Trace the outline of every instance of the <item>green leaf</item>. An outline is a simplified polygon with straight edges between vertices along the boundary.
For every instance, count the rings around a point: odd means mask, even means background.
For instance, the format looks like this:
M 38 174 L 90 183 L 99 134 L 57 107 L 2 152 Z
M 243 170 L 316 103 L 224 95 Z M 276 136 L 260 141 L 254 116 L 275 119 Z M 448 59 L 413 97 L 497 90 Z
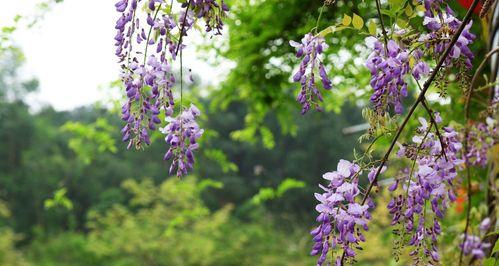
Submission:
M 350 15 L 344 14 L 344 16 L 342 20 L 342 24 L 345 26 L 349 26 L 352 21 L 352 17 L 348 16 Z
M 416 11 L 421 12 L 425 12 L 426 10 L 424 6 L 425 5 L 419 5 L 415 7 Z
M 496 241 L 496 242 L 492 251 L 491 254 L 493 254 L 499 251 L 499 241 Z
M 203 179 L 197 186 L 200 191 L 206 190 L 204 189 L 209 188 L 214 188 L 219 189 L 223 188 L 223 183 L 221 182 L 209 179 Z
M 253 204 L 258 205 L 264 202 L 272 199 L 275 198 L 275 191 L 271 188 L 265 187 L 267 188 L 261 188 L 258 193 L 251 198 L 250 202 Z
M 489 258 L 488 258 L 483 261 L 483 266 L 494 266 L 496 261 L 495 258 L 491 258 L 493 257 Z
M 263 146 L 267 149 L 272 149 L 275 147 L 275 143 L 274 136 L 272 132 L 269 128 L 263 126 L 260 128 L 260 132 L 262 139 Z
M 302 181 L 296 180 L 291 178 L 287 178 L 278 186 L 276 194 L 277 197 L 280 197 L 287 191 L 294 188 L 301 188 L 305 187 L 305 183 Z
M 364 20 L 358 15 L 354 13 L 353 16 L 352 25 L 353 23 L 354 28 L 360 30 L 364 25 Z
M 399 7 L 403 4 L 404 0 L 388 0 L 388 2 L 391 6 L 395 7 Z
M 408 23 L 406 20 L 402 19 L 398 18 L 400 19 L 397 19 L 396 23 L 399 27 L 403 28 L 407 27 Z
M 409 18 L 414 12 L 412 8 L 411 5 L 407 5 L 405 9 L 405 13 Z
M 377 31 L 377 26 L 375 22 L 373 21 L 375 20 L 370 20 L 367 27 L 368 27 L 368 30 L 371 35 L 375 36 Z
M 324 37 L 328 35 L 329 34 L 340 31 L 346 28 L 345 26 L 330 26 L 326 28 L 325 29 L 318 33 L 318 36 Z

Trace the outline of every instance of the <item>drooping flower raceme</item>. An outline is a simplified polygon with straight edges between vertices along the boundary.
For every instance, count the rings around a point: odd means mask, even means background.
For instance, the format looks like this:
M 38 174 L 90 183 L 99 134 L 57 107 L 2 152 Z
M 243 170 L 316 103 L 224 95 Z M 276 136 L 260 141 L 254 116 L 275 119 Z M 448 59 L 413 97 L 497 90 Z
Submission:
M 213 0 L 196 0 L 191 2 L 194 6 L 196 11 L 196 16 L 199 18 L 204 18 L 205 22 L 205 28 L 206 32 L 216 31 L 215 32 L 216 35 L 220 35 L 223 28 L 224 23 L 223 22 L 223 18 L 225 18 L 226 14 L 229 10 L 227 5 L 222 0 L 220 4 Z
M 447 5 L 443 9 L 444 1 L 424 0 L 425 9 L 426 9 L 423 23 L 430 32 L 419 37 L 419 42 L 424 43 L 427 48 L 433 49 L 433 56 L 438 59 L 448 46 L 452 37 L 461 25 L 461 21 L 454 16 L 454 13 L 451 8 Z M 472 61 L 474 57 L 473 52 L 469 49 L 469 45 L 473 42 L 476 36 L 470 32 L 472 21 L 470 21 L 466 26 L 455 44 L 451 49 L 449 56 L 445 59 L 445 66 L 449 67 L 460 60 L 461 58 L 467 68 L 472 68 Z
M 489 150 L 495 143 L 494 136 L 498 137 L 497 136 L 497 129 L 495 120 L 489 117 L 487 119 L 487 123 L 482 123 L 482 122 L 472 125 L 468 133 L 467 140 L 468 147 L 467 148 L 467 152 L 465 155 L 465 159 L 469 165 L 485 167 L 487 164 L 487 154 Z
M 374 91 L 371 97 L 371 101 L 377 112 L 382 114 L 389 106 L 393 106 L 395 112 L 400 114 L 404 110 L 400 99 L 407 96 L 407 84 L 404 79 L 406 74 L 409 73 L 409 53 L 401 48 L 394 40 L 389 40 L 386 46 L 374 37 L 370 37 L 366 40 L 373 50 L 373 51 L 367 60 L 366 65 L 371 72 L 372 77 L 370 83 Z
M 359 199 L 361 195 L 358 184 L 359 176 L 361 172 L 360 166 L 345 160 L 340 160 L 336 171 L 325 173 L 322 177 L 330 182 L 327 186 L 319 185 L 323 192 L 314 194 L 319 203 L 316 207 L 319 214 L 316 220 L 320 225 L 311 231 L 314 243 L 311 255 L 319 255 L 317 265 L 322 265 L 327 259 L 329 253 L 336 249 L 341 250 L 335 260 L 336 265 L 341 265 L 342 259 L 342 252 L 344 252 L 346 258 L 353 258 L 356 254 L 355 249 L 359 246 L 360 242 L 364 242 L 365 238 L 361 231 L 368 230 L 367 221 L 372 218 L 368 210 L 375 206 L 370 199 L 366 204 L 362 205 L 358 203 Z
M 168 123 L 169 124 L 160 131 L 166 135 L 165 140 L 171 146 L 164 156 L 164 160 L 168 160 L 173 159 L 173 162 L 170 168 L 170 174 L 174 174 L 175 170 L 178 177 L 187 174 L 187 170 L 192 169 L 194 161 L 193 151 L 198 148 L 197 140 L 203 135 L 204 130 L 200 129 L 195 119 L 200 115 L 199 109 L 195 106 L 191 104 L 190 108 L 181 113 L 178 117 L 174 118 L 170 117 L 165 118 Z
M 302 59 L 299 69 L 293 76 L 293 81 L 301 83 L 301 89 L 297 97 L 297 101 L 302 105 L 302 114 L 306 113 L 312 107 L 318 110 L 322 110 L 318 103 L 323 101 L 322 95 L 316 84 L 316 75 L 319 74 L 323 86 L 326 90 L 330 90 L 332 87 L 332 83 L 328 76 L 324 65 L 321 59 L 321 56 L 328 46 L 325 42 L 323 37 L 319 36 L 315 36 L 311 33 L 309 33 L 304 36 L 300 43 L 294 41 L 290 41 L 290 45 L 297 49 L 296 56 Z
M 161 0 L 120 0 L 115 4 L 116 10 L 121 14 L 115 25 L 117 32 L 115 37 L 116 55 L 121 65 L 121 78 L 126 90 L 127 101 L 122 107 L 122 118 L 126 123 L 122 130 L 123 141 L 128 142 L 128 148 L 135 147 L 139 149 L 151 143 L 149 135 L 151 130 L 156 130 L 161 121 L 158 117 L 163 110 L 165 116 L 169 120 L 189 120 L 190 125 L 196 122 L 190 121 L 199 115 L 192 115 L 187 119 L 180 119 L 185 116 L 181 105 L 179 115 L 174 119 L 175 103 L 173 88 L 178 80 L 183 81 L 183 77 L 176 78 L 172 70 L 172 66 L 177 57 L 178 52 L 186 47 L 183 39 L 192 28 L 198 18 L 205 20 L 207 33 L 215 30 L 215 34 L 220 34 L 223 27 L 223 19 L 229 9 L 223 0 L 199 0 L 175 1 L 180 8 L 169 6 L 175 4 Z M 188 160 L 183 163 L 179 156 L 175 154 L 174 166 L 180 169 L 176 172 L 185 174 L 187 169 L 192 167 L 193 160 Z M 182 158 L 191 158 L 193 149 L 173 149 L 177 151 L 180 150 L 186 152 Z M 173 145 L 171 141 L 167 144 Z M 174 15 L 174 11 L 179 13 Z
M 417 62 L 411 71 L 409 59 L 410 53 L 393 40 L 389 40 L 386 45 L 373 36 L 366 39 L 367 46 L 373 50 L 366 62 L 366 66 L 371 72 L 371 79 L 370 84 L 374 91 L 370 99 L 377 113 L 382 114 L 390 107 L 393 107 L 395 113 L 399 114 L 403 112 L 402 98 L 407 97 L 408 93 L 407 88 L 406 75 L 411 73 L 418 80 L 430 72 L 428 65 L 423 61 Z M 421 59 L 422 54 L 420 50 L 416 49 L 412 55 L 417 60 Z
M 483 251 L 492 245 L 489 243 L 482 242 L 482 238 L 487 232 L 491 225 L 491 220 L 487 216 L 480 224 L 479 228 L 480 234 L 478 235 L 469 234 L 465 236 L 465 234 L 461 235 L 461 239 L 466 238 L 464 242 L 460 241 L 459 248 L 462 250 L 464 255 L 469 256 L 475 259 L 481 259 L 485 257 L 485 252 Z
M 392 218 L 392 225 L 401 227 L 402 234 L 409 237 L 408 245 L 413 247 L 410 254 L 419 264 L 426 261 L 420 261 L 428 259 L 427 263 L 438 262 L 440 257 L 437 248 L 437 238 L 441 231 L 440 222 L 450 202 L 456 199 L 452 186 L 457 175 L 457 168 L 464 162 L 459 157 L 459 152 L 462 148 L 457 132 L 449 127 L 445 127 L 442 136 L 444 144 L 440 144 L 439 140 L 430 130 L 432 126 L 424 118 L 420 118 L 421 125 L 418 129 L 418 134 L 413 137 L 413 144 L 401 145 L 398 155 L 410 158 L 414 164 L 412 168 L 401 173 L 396 182 L 389 190 L 393 191 L 400 187 L 401 194 L 393 198 L 388 205 Z M 441 153 L 443 148 L 445 156 Z

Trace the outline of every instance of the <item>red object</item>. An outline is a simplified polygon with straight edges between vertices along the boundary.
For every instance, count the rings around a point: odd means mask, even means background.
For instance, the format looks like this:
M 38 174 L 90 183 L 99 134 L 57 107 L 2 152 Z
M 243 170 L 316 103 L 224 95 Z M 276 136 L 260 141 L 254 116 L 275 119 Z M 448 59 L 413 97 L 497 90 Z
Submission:
M 457 0 L 457 1 L 460 5 L 466 9 L 469 9 L 473 2 L 473 0 Z M 479 3 L 478 4 L 474 10 L 472 11 L 476 14 L 479 14 L 481 10 L 483 4 Z

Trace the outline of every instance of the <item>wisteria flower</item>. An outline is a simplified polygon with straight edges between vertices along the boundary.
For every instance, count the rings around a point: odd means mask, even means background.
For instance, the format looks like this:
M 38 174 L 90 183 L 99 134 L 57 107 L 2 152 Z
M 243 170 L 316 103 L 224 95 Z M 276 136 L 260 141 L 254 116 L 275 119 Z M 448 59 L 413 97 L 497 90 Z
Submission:
M 177 53 L 186 47 L 182 40 L 193 27 L 199 17 L 205 20 L 207 33 L 214 31 L 219 35 L 223 28 L 223 19 L 228 11 L 228 7 L 223 0 L 190 0 L 179 3 L 179 9 L 171 7 L 169 12 L 165 12 L 163 8 L 166 1 L 162 0 L 118 0 L 115 5 L 116 10 L 120 15 L 115 26 L 117 32 L 115 37 L 116 55 L 121 65 L 121 78 L 125 88 L 127 99 L 122 108 L 122 119 L 126 123 L 122 130 L 122 140 L 128 143 L 128 148 L 135 147 L 139 149 L 151 143 L 149 131 L 156 130 L 161 121 L 158 117 L 163 109 L 168 122 L 169 136 L 168 142 L 171 147 L 166 157 L 174 157 L 171 169 L 177 169 L 177 175 L 186 173 L 186 169 L 191 169 L 194 162 L 192 151 L 198 147 L 196 141 L 202 133 L 193 119 L 199 115 L 198 109 L 193 106 L 173 119 L 175 102 L 173 89 L 177 81 L 171 67 L 177 58 Z
M 293 81 L 301 83 L 301 89 L 297 97 L 297 101 L 302 105 L 302 114 L 306 113 L 312 107 L 318 110 L 322 110 L 318 103 L 323 101 L 323 97 L 316 84 L 316 74 L 318 73 L 322 82 L 324 89 L 329 90 L 332 88 L 332 83 L 328 76 L 324 65 L 321 59 L 321 56 L 328 46 L 325 42 L 323 37 L 319 36 L 315 36 L 311 33 L 307 33 L 301 42 L 290 41 L 290 45 L 297 50 L 296 56 L 302 59 L 299 70 L 293 75 Z
M 399 225 L 403 227 L 404 234 L 410 237 L 407 244 L 413 248 L 410 254 L 416 261 L 427 258 L 434 262 L 438 262 L 439 258 L 437 246 L 437 237 L 441 233 L 440 222 L 450 202 L 456 199 L 452 186 L 457 175 L 457 170 L 463 162 L 459 155 L 462 145 L 458 138 L 458 133 L 449 127 L 445 127 L 442 136 L 444 144 L 440 144 L 440 140 L 433 133 L 429 132 L 431 126 L 424 118 L 419 119 L 421 125 L 418 129 L 418 135 L 414 136 L 413 140 L 416 145 L 416 155 L 408 154 L 411 149 L 404 148 L 398 152 L 398 156 L 411 158 L 414 162 L 414 167 L 401 173 L 396 182 L 389 190 L 395 191 L 401 184 L 403 194 L 394 197 L 387 206 L 392 217 L 391 225 Z M 430 209 L 433 215 L 425 211 L 426 207 Z M 443 148 L 446 156 L 441 155 Z
M 427 48 L 433 48 L 433 53 L 437 58 L 444 52 L 451 40 L 451 38 L 461 25 L 461 21 L 454 16 L 454 13 L 449 6 L 442 8 L 443 1 L 431 1 L 425 0 L 425 6 L 426 10 L 423 24 L 430 32 L 420 36 L 419 42 L 424 43 Z M 454 62 L 458 62 L 458 58 L 464 60 L 464 65 L 468 68 L 472 68 L 472 61 L 474 57 L 473 52 L 469 49 L 469 45 L 473 42 L 476 36 L 470 32 L 472 21 L 470 21 L 465 27 L 458 39 L 456 43 L 451 49 L 449 56 L 445 61 L 445 66 L 448 67 L 452 66 Z
M 359 165 L 342 159 L 338 164 L 336 171 L 325 173 L 322 177 L 330 182 L 327 187 L 319 185 L 324 192 L 314 194 L 319 203 L 315 209 L 320 213 L 316 220 L 321 224 L 311 232 L 314 243 L 311 255 L 320 255 L 317 264 L 322 265 L 327 259 L 327 254 L 334 249 L 339 249 L 343 252 L 347 258 L 353 258 L 356 254 L 355 249 L 366 239 L 360 230 L 368 230 L 367 222 L 371 217 L 369 210 L 374 207 L 372 202 L 370 201 L 362 205 L 356 201 L 360 193 L 358 182 L 361 169 Z M 335 264 L 340 265 L 342 261 L 341 254 L 335 258 Z
M 401 100 L 408 95 L 407 84 L 404 77 L 410 72 L 409 57 L 409 52 L 402 48 L 393 40 L 389 40 L 386 46 L 380 41 L 373 37 L 368 37 L 365 42 L 374 50 L 367 59 L 366 66 L 371 72 L 371 79 L 370 84 L 374 91 L 370 99 L 377 113 L 384 114 L 388 107 L 393 107 L 394 111 L 399 114 L 403 112 L 403 108 Z M 419 71 L 418 76 L 426 71 Z M 426 67 L 419 66 L 424 70 L 426 70 Z
M 197 141 L 203 134 L 204 130 L 200 129 L 195 119 L 200 115 L 200 111 L 195 105 L 191 105 L 189 109 L 185 110 L 176 118 L 168 117 L 166 119 L 169 124 L 160 131 L 167 136 L 165 138 L 166 143 L 170 146 L 164 157 L 164 160 L 174 159 L 170 168 L 170 174 L 172 174 L 176 171 L 177 176 L 179 177 L 186 174 L 188 169 L 192 169 L 195 161 L 193 152 L 199 147 Z
M 494 136 L 497 136 L 497 129 L 495 120 L 489 117 L 487 120 L 488 123 L 482 123 L 482 122 L 471 125 L 467 137 L 467 152 L 464 157 L 469 165 L 476 166 L 484 167 L 487 165 L 488 159 L 487 155 L 489 150 L 495 143 Z

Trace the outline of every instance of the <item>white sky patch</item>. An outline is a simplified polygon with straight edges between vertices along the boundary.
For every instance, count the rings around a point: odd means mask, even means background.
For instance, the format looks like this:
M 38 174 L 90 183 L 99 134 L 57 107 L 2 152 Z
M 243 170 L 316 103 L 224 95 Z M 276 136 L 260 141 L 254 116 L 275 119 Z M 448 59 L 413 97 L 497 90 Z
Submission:
M 115 55 L 114 41 L 115 31 L 114 27 L 118 14 L 114 8 L 114 1 L 92 0 L 66 0 L 62 3 L 56 4 L 36 26 L 30 29 L 22 28 L 13 35 L 15 43 L 21 47 L 26 57 L 25 72 L 39 79 L 40 83 L 40 89 L 38 93 L 30 97 L 30 104 L 37 106 L 48 104 L 52 105 L 56 110 L 68 110 L 76 107 L 93 103 L 109 97 L 109 91 L 104 91 L 108 83 L 119 78 L 119 67 Z M 234 64 L 225 61 L 219 66 L 214 66 L 204 61 L 206 54 L 202 59 L 192 44 L 184 52 L 184 67 L 190 68 L 202 78 L 202 85 L 217 85 Z M 37 0 L 18 0 L 16 1 L 4 1 L 0 10 L 0 27 L 9 25 L 17 14 L 29 16 L 34 13 Z M 202 37 L 198 34 L 191 34 L 185 42 L 202 43 Z

